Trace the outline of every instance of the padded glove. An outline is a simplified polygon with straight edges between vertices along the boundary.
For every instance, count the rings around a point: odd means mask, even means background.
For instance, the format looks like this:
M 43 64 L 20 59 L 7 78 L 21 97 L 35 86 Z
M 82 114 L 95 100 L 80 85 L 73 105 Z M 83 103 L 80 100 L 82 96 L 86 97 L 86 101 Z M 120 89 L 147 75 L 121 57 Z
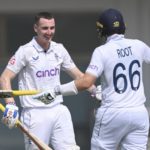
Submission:
M 98 86 L 94 89 L 93 90 L 91 93 L 91 96 L 96 98 L 97 100 L 101 101 L 102 100 L 102 96 L 101 85 Z
M 33 99 L 38 100 L 44 103 L 45 104 L 49 104 L 54 101 L 54 100 L 56 96 L 55 92 L 53 91 L 55 90 L 49 90 L 42 92 L 33 96 Z
M 2 121 L 6 126 L 8 126 L 9 129 L 11 129 L 15 126 L 19 116 L 18 109 L 18 108 L 15 103 L 10 103 L 6 104 L 5 110 L 3 114 Z

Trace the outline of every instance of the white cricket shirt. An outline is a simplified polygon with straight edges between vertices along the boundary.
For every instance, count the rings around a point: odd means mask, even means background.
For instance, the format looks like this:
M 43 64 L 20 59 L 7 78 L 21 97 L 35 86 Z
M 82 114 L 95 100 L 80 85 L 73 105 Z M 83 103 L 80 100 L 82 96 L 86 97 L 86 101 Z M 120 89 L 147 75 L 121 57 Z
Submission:
M 21 90 L 47 90 L 52 88 L 53 89 L 56 85 L 60 85 L 60 71 L 61 69 L 65 71 L 66 70 L 76 67 L 69 54 L 62 44 L 59 44 L 51 40 L 50 47 L 46 53 L 43 50 L 40 45 L 36 42 L 35 38 L 33 38 L 30 42 L 24 45 L 19 47 L 15 54 L 10 60 L 7 66 L 7 68 L 11 70 L 17 74 L 19 74 L 18 78 L 19 88 Z M 22 96 L 21 95 L 20 100 L 22 107 L 48 107 L 58 104 L 56 103 L 61 103 L 63 100 L 61 95 L 56 97 L 55 101 L 48 105 L 43 104 L 43 103 L 33 99 L 32 96 Z
M 144 90 L 142 77 L 142 64 L 144 60 L 146 63 L 150 63 L 150 49 L 146 44 L 139 40 L 133 39 L 128 39 L 124 38 L 124 35 L 121 35 L 115 34 L 109 37 L 108 38 L 106 44 L 100 46 L 95 49 L 92 56 L 91 61 L 86 71 L 87 72 L 97 77 L 101 76 L 100 81 L 101 79 L 102 89 L 102 96 L 103 94 L 102 105 L 104 107 L 131 107 L 138 106 L 142 105 L 145 101 L 146 99 L 144 94 Z

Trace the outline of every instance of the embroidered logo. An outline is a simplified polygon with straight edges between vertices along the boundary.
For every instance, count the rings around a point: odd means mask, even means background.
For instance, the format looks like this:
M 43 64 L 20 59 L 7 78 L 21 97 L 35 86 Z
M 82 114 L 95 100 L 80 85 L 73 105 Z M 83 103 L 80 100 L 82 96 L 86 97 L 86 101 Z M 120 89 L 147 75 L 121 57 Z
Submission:
M 14 65 L 16 61 L 15 56 L 12 56 L 8 63 L 11 65 Z
M 36 76 L 39 78 L 44 77 L 51 77 L 56 76 L 60 74 L 60 72 L 59 68 L 51 68 L 53 69 L 41 70 L 40 70 L 36 72 Z
M 32 59 L 36 61 L 37 60 L 39 59 L 39 56 L 35 56 L 37 57 L 32 57 Z

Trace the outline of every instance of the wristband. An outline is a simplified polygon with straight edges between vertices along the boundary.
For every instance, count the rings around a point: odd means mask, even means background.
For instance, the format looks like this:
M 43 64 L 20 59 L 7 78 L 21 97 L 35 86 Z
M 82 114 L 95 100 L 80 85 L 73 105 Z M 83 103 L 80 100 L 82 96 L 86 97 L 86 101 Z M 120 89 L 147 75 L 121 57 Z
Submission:
M 64 96 L 73 95 L 77 95 L 78 94 L 78 90 L 75 85 L 74 81 L 61 85 L 56 86 L 54 90 L 55 90 L 55 94 L 58 95 L 62 94 Z

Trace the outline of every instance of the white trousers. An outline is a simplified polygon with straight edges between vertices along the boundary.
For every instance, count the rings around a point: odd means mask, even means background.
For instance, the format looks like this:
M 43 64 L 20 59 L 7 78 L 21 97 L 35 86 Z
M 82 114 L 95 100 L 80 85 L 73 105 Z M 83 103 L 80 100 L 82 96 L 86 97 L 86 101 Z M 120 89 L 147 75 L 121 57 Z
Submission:
M 76 145 L 74 131 L 71 116 L 69 111 L 67 107 L 61 104 L 59 104 L 55 106 L 50 108 L 24 108 L 21 114 L 21 120 L 27 129 L 34 134 L 44 142 L 48 145 L 50 144 L 53 148 L 55 150 L 71 150 L 71 149 L 67 147 L 72 147 Z M 38 150 L 38 149 L 32 141 L 26 136 L 25 137 L 25 149 L 28 150 Z
M 121 150 L 146 150 L 147 148 L 148 137 L 149 127 L 149 118 L 148 113 L 144 105 L 139 107 L 133 108 L 99 108 L 96 113 L 95 123 L 93 131 L 93 133 L 91 141 L 91 150 Z

